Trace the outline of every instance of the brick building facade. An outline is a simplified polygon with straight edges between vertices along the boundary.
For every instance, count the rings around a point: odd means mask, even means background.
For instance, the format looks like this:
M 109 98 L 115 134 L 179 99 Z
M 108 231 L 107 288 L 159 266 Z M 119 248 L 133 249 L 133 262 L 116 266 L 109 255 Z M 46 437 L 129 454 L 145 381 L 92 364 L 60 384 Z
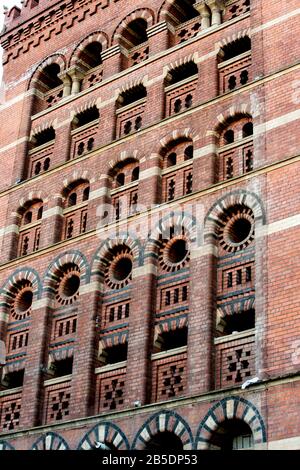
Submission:
M 4 49 L 5 102 L 1 105 L 0 212 L 0 315 L 1 337 L 0 440 L 0 449 L 92 449 L 98 441 L 113 449 L 211 449 L 222 448 L 287 449 L 300 448 L 300 322 L 298 313 L 300 272 L 299 123 L 300 82 L 299 51 L 299 0 L 268 2 L 261 0 L 153 0 L 148 3 L 130 0 L 25 0 L 22 9 L 14 8 L 7 12 L 0 43 Z

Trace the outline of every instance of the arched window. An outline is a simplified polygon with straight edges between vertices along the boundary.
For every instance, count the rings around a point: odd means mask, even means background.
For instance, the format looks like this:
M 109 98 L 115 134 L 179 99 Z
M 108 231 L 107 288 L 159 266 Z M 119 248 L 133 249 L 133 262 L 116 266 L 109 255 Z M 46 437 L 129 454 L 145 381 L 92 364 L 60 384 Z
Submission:
M 71 154 L 72 158 L 76 158 L 81 156 L 91 151 L 95 148 L 95 144 L 99 125 L 99 119 L 100 115 L 97 107 L 93 106 L 77 114 L 74 118 L 72 124 L 72 129 L 71 133 L 72 137 Z
M 193 144 L 191 140 L 184 139 L 180 139 L 176 141 L 173 141 L 163 153 L 162 187 L 162 202 L 168 202 L 175 199 L 192 193 L 193 189 Z
M 183 444 L 181 440 L 177 435 L 173 433 L 168 431 L 164 431 L 157 434 L 151 437 L 150 441 L 148 441 L 146 445 L 144 450 L 153 452 L 158 451 L 158 452 L 163 451 L 170 451 L 179 452 L 183 450 Z
M 218 67 L 219 69 L 219 79 L 220 87 L 219 92 L 222 93 L 232 91 L 241 86 L 245 85 L 251 81 L 251 39 L 247 36 L 234 41 L 224 46 L 223 47 L 219 54 L 220 60 Z
M 139 84 L 123 92 L 119 97 L 117 103 L 117 111 L 116 134 L 117 138 L 119 138 L 128 135 L 141 129 L 143 125 L 143 117 L 146 105 L 147 91 L 144 85 Z
M 48 170 L 51 165 L 51 161 L 53 153 L 55 137 L 55 131 L 53 127 L 49 127 L 49 128 L 42 131 L 34 135 L 34 136 L 31 140 L 31 148 L 29 152 L 30 159 L 30 163 L 29 176 L 31 177 L 36 176 L 43 172 Z
M 99 342 L 99 348 L 96 392 L 98 407 L 98 412 L 122 409 L 125 403 L 126 364 L 127 356 L 128 330 L 131 306 L 133 261 L 133 255 L 131 249 L 125 244 L 119 244 L 111 248 L 107 253 L 103 262 L 104 280 L 98 307 L 99 311 L 99 321 L 97 329 L 97 333 Z M 107 374 L 106 370 L 109 365 L 111 368 L 111 373 Z M 118 330 L 117 338 L 112 331 Z
M 171 70 L 168 74 L 165 81 L 166 103 L 166 116 L 170 116 L 190 108 L 194 105 L 198 78 L 198 67 L 192 60 L 179 66 Z
M 242 175 L 253 170 L 254 166 L 253 143 L 253 125 L 251 116 L 241 115 L 240 116 L 236 116 L 228 120 L 221 133 L 219 145 L 219 171 L 219 180 L 221 181 Z
M 255 375 L 255 344 L 254 339 L 255 317 L 255 223 L 254 215 L 251 209 L 241 204 L 237 204 L 226 209 L 219 219 L 217 232 L 218 246 L 217 275 L 216 281 L 217 291 L 215 342 L 216 387 L 220 388 L 239 385 Z
M 188 330 L 187 326 L 188 320 L 190 287 L 189 278 L 190 255 L 189 246 L 185 230 L 182 226 L 172 226 L 165 229 L 159 240 L 156 306 L 154 343 L 153 347 L 152 364 L 152 402 L 166 401 L 184 395 L 186 391 L 187 369 L 186 354 Z M 173 322 L 168 321 L 170 314 Z
M 89 88 L 96 84 L 101 82 L 103 77 L 103 73 L 102 52 L 102 45 L 98 42 L 95 41 L 88 44 L 83 50 L 79 56 L 77 63 L 82 69 L 86 71 L 82 83 L 81 89 L 84 90 Z
M 21 216 L 21 221 L 19 233 L 18 256 L 24 256 L 38 250 L 40 246 L 41 225 L 41 221 L 43 212 L 43 202 L 38 200 L 27 203 L 20 212 Z
M 149 49 L 147 33 L 147 29 L 148 25 L 146 20 L 142 18 L 137 18 L 129 23 L 123 32 L 120 41 L 121 45 L 125 51 L 125 54 L 123 58 L 123 69 L 131 67 L 147 59 L 149 55 Z
M 64 193 L 64 198 L 65 198 L 63 214 L 64 214 L 64 218 L 63 239 L 66 239 L 74 237 L 84 233 L 87 231 L 88 215 L 88 203 L 90 187 L 88 182 L 84 181 L 80 181 L 76 183 Z
M 138 208 L 138 195 L 139 173 L 139 163 L 133 159 L 127 159 L 127 160 L 117 165 L 112 172 L 112 179 L 113 177 L 111 194 L 112 198 L 112 204 L 114 208 L 114 219 L 117 220 L 131 215 L 137 212 Z
M 35 99 L 34 115 L 35 114 L 45 109 L 49 108 L 55 104 L 60 101 L 63 96 L 63 83 L 59 77 L 60 71 L 61 73 L 60 66 L 56 63 L 52 63 L 52 64 L 45 66 L 43 70 L 39 74 L 35 83 L 35 88 L 37 88 L 42 96 L 42 99 Z
M 210 440 L 209 448 L 215 450 L 221 450 L 225 451 L 240 450 L 253 449 L 254 444 L 253 435 L 250 427 L 243 421 L 237 419 L 233 419 L 224 421 L 213 433 Z

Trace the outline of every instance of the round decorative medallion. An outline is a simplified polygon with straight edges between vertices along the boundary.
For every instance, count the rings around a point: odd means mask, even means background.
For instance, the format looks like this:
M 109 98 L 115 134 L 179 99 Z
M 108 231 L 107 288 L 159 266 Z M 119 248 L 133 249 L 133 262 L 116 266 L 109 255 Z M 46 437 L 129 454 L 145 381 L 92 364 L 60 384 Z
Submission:
M 77 300 L 79 296 L 80 280 L 80 271 L 76 265 L 70 264 L 62 267 L 60 275 L 56 285 L 56 299 L 60 304 L 64 305 L 68 305 L 73 303 Z
M 112 289 L 118 289 L 122 288 L 128 284 L 132 278 L 132 274 L 133 264 L 132 255 L 130 249 L 125 246 L 120 247 L 116 247 L 111 253 L 110 259 L 108 263 L 107 267 L 105 271 L 105 281 L 108 286 Z
M 251 209 L 242 206 L 240 207 L 236 207 L 227 212 L 223 219 L 220 227 L 219 228 L 219 236 L 220 244 L 223 248 L 225 250 L 229 252 L 235 252 L 244 249 L 251 244 L 255 236 L 255 231 L 254 216 Z
M 168 272 L 172 272 L 177 271 L 183 268 L 190 259 L 190 255 L 188 247 L 187 241 L 184 235 L 180 235 L 173 238 L 172 239 L 162 243 L 161 249 L 159 255 L 159 261 L 160 265 L 164 270 Z
M 11 292 L 13 299 L 11 306 L 11 316 L 16 320 L 23 320 L 30 316 L 33 299 L 33 293 L 32 286 L 31 282 L 27 280 L 24 280 L 17 283 L 14 287 Z

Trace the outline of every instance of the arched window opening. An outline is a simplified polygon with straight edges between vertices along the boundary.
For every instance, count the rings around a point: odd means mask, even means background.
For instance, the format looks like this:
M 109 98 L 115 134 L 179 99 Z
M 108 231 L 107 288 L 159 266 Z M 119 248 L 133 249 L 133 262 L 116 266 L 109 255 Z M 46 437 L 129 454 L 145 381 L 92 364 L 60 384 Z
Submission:
M 119 138 L 128 135 L 141 129 L 143 125 L 143 118 L 145 110 L 146 103 L 147 91 L 144 85 L 140 84 L 122 93 L 119 97 L 117 103 L 117 108 L 116 137 Z
M 29 153 L 29 157 L 30 161 L 28 167 L 28 174 L 27 176 L 31 177 L 36 176 L 50 168 L 54 147 L 55 135 L 55 131 L 53 126 L 34 135 L 31 140 Z
M 50 366 L 48 370 L 48 373 L 51 378 L 57 378 L 69 375 L 71 375 L 73 370 L 73 357 L 69 357 L 71 358 L 68 358 L 51 362 Z
M 162 184 L 163 195 L 162 196 L 163 202 L 167 202 L 192 193 L 193 189 L 193 146 L 190 140 L 184 139 L 178 139 L 177 141 L 173 141 L 164 152 L 163 157 Z
M 21 370 L 12 372 L 9 372 L 2 376 L 1 384 L 1 388 L 2 390 L 9 389 L 14 389 L 19 388 L 23 386 L 24 378 L 24 369 Z
M 144 450 L 153 452 L 158 451 L 170 451 L 179 452 L 183 450 L 183 444 L 181 440 L 177 435 L 173 433 L 168 431 L 164 431 L 157 434 L 151 437 L 150 441 L 148 441 L 146 445 Z
M 79 56 L 78 63 L 82 69 L 86 70 L 85 75 L 82 82 L 81 89 L 85 90 L 90 88 L 96 84 L 101 82 L 103 78 L 102 48 L 101 43 L 95 41 L 88 44 L 83 50 Z
M 241 86 L 243 86 L 250 82 L 252 78 L 251 67 L 252 60 L 251 59 L 251 39 L 247 36 L 236 40 L 231 43 L 224 46 L 220 52 L 219 75 L 220 88 L 219 92 L 222 93 L 232 91 Z
M 37 251 L 40 247 L 41 223 L 43 212 L 43 205 L 42 201 L 32 201 L 34 202 L 27 203 L 20 212 L 22 217 L 20 227 L 19 233 L 18 252 L 18 256 L 25 256 L 33 252 Z
M 124 69 L 131 67 L 145 60 L 149 57 L 149 49 L 147 31 L 147 21 L 142 18 L 137 18 L 129 23 L 126 28 L 122 33 L 121 42 L 122 47 L 126 50 L 126 56 L 124 56 L 123 65 Z
M 160 346 L 160 351 L 166 351 L 183 347 L 188 345 L 187 344 L 188 331 L 187 326 L 183 328 L 177 329 L 162 333 L 159 338 Z M 179 298 L 180 294 L 179 289 L 174 288 L 174 292 L 175 298 L 173 298 L 174 304 L 180 304 Z M 176 299 L 176 293 L 178 297 L 176 301 Z
M 73 184 L 71 188 L 64 193 L 65 200 L 63 213 L 64 215 L 64 222 L 63 235 L 64 239 L 69 239 L 84 233 L 87 231 L 88 217 L 88 206 L 87 208 L 90 192 L 90 187 L 88 182 L 80 181 Z
M 78 114 L 74 118 L 72 124 L 73 129 L 71 133 L 72 138 L 71 151 L 72 158 L 76 158 L 81 156 L 87 153 L 92 151 L 95 147 L 95 142 L 96 142 L 100 116 L 98 108 L 94 106 Z
M 251 116 L 239 115 L 241 116 L 236 116 L 229 120 L 221 133 L 219 144 L 220 148 L 219 150 L 220 166 L 219 164 L 220 173 L 219 177 L 221 181 L 242 175 L 251 171 L 254 169 L 253 136 L 253 125 Z M 230 146 L 229 149 L 223 147 Z
M 170 47 L 171 46 L 182 43 L 187 40 L 196 36 L 201 30 L 201 19 L 200 14 L 194 6 L 197 3 L 196 0 L 186 0 L 183 2 L 180 0 L 176 0 L 171 3 L 167 16 L 167 19 L 173 26 L 175 30 L 175 33 L 171 41 Z
M 63 96 L 63 83 L 59 77 L 60 71 L 61 73 L 60 67 L 57 63 L 53 63 L 48 65 L 40 72 L 38 77 L 35 83 L 35 87 L 39 90 L 43 97 L 42 99 L 35 99 L 34 114 L 51 107 L 60 101 Z
M 167 117 L 190 108 L 194 105 L 198 80 L 198 66 L 192 61 L 190 61 L 177 67 L 169 72 L 165 81 L 166 103 L 166 115 Z
M 114 212 L 113 217 L 115 221 L 125 217 L 135 214 L 138 210 L 138 195 L 139 171 L 139 165 L 137 161 L 133 159 L 127 159 L 126 161 L 119 164 L 113 169 L 113 176 L 111 196 L 112 196 L 112 204 L 114 208 Z
M 239 450 L 251 449 L 254 445 L 253 435 L 250 427 L 244 422 L 240 420 L 236 419 L 227 420 L 221 424 L 218 428 L 212 435 L 210 442 L 210 448 L 213 449 L 226 451 Z
M 49 128 L 44 130 L 35 135 L 33 139 L 33 146 L 34 148 L 39 147 L 46 144 L 52 142 L 54 139 L 55 141 L 55 131 L 53 127 L 51 127 Z

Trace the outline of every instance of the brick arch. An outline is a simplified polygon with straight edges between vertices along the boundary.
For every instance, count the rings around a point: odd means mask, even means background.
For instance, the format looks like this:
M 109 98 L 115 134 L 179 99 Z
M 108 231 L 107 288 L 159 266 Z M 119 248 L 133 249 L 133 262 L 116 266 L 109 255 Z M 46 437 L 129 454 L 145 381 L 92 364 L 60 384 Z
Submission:
M 161 432 L 171 432 L 180 438 L 183 444 L 184 450 L 192 450 L 194 445 L 192 433 L 189 425 L 181 416 L 174 411 L 163 410 L 151 416 L 143 425 L 139 430 L 135 437 L 131 449 L 142 450 L 151 439 L 152 437 Z
M 184 227 L 187 230 L 188 240 L 191 244 L 196 242 L 198 236 L 196 219 L 190 214 L 183 211 L 177 211 L 175 212 L 170 212 L 168 215 L 161 219 L 159 221 L 153 229 L 148 235 L 148 237 L 145 248 L 144 253 L 145 258 L 151 258 L 157 251 L 159 247 L 159 239 L 161 234 L 165 231 L 174 226 Z
M 44 204 L 43 205 L 49 201 L 49 199 L 44 191 L 31 191 L 26 195 L 19 199 L 17 212 L 20 213 L 27 207 L 25 206 L 29 207 L 32 203 L 33 205 L 36 201 L 40 201 Z
M 86 258 L 80 251 L 76 250 L 72 250 L 67 252 L 60 254 L 49 266 L 44 276 L 44 291 L 52 291 L 54 285 L 57 278 L 57 273 L 62 269 L 64 265 L 71 263 L 76 265 L 80 270 L 80 279 L 83 284 L 87 284 L 90 278 L 90 274 L 89 265 Z
M 93 256 L 91 263 L 91 279 L 94 280 L 99 279 L 99 275 L 102 275 L 105 268 L 107 262 L 109 262 L 108 256 L 111 250 L 115 247 L 120 245 L 124 245 L 128 247 L 131 251 L 133 256 L 134 261 L 137 266 L 141 266 L 142 262 L 142 251 L 140 243 L 136 238 L 129 233 L 120 233 L 117 238 L 110 239 L 108 238 L 104 241 L 102 243 Z
M 39 450 L 41 451 L 46 450 L 50 450 L 54 451 L 59 450 L 68 450 L 70 449 L 68 444 L 64 438 L 58 434 L 54 432 L 47 432 L 47 433 L 43 435 L 32 445 L 31 450 Z
M 70 176 L 63 181 L 63 189 L 62 187 L 61 193 L 62 197 L 66 192 L 74 187 L 77 183 L 80 184 L 81 182 L 85 182 L 90 184 L 95 181 L 91 176 L 89 171 L 87 170 L 75 170 Z
M 59 65 L 61 73 L 64 69 L 65 71 L 67 61 L 66 60 L 65 56 L 62 54 L 55 54 L 51 55 L 42 61 L 35 69 L 29 81 L 28 89 L 32 88 L 35 84 L 38 79 L 39 74 L 42 72 L 45 67 L 54 63 Z
M 172 14 L 172 11 L 170 15 L 170 9 L 171 11 L 174 1 L 175 0 L 164 0 L 159 10 L 158 15 L 158 20 L 159 22 L 164 21 L 166 21 L 170 23 L 174 26 L 178 26 L 178 20 L 177 22 Z M 194 2 L 196 3 L 197 0 Z
M 181 317 L 172 317 L 168 319 L 161 321 L 159 324 L 155 325 L 154 332 L 154 344 L 156 343 L 158 339 L 162 334 L 181 329 L 188 326 L 188 319 L 186 315 L 182 315 Z
M 266 442 L 266 430 L 264 422 L 257 408 L 252 403 L 245 399 L 240 397 L 227 397 L 215 404 L 209 411 L 201 422 L 197 431 L 195 443 L 197 450 L 208 449 L 210 440 L 212 435 L 225 420 L 234 419 L 238 419 L 244 421 L 251 429 L 253 434 L 254 444 L 260 444 Z
M 80 54 L 88 45 L 94 42 L 100 43 L 102 47 L 102 51 L 106 49 L 107 49 L 109 40 L 107 34 L 101 31 L 96 31 L 88 35 L 83 39 L 81 41 L 75 48 L 72 54 L 70 59 L 69 64 L 70 67 L 74 66 L 78 62 Z
M 154 22 L 154 13 L 151 9 L 147 8 L 141 8 L 135 10 L 126 16 L 118 25 L 113 34 L 111 44 L 112 45 L 118 44 L 123 35 L 123 33 L 131 22 L 137 19 L 143 19 L 147 22 L 148 28 L 152 26 Z
M 1 440 L 0 443 L 0 451 L 3 450 L 15 450 L 15 449 L 9 442 Z
M 32 286 L 33 296 L 33 301 L 40 299 L 42 294 L 42 285 L 37 271 L 29 267 L 25 267 L 17 270 L 8 278 L 2 287 L 0 291 L 0 313 L 7 313 L 8 309 L 10 305 L 11 296 L 10 294 L 12 289 L 18 282 L 26 280 L 30 282 Z
M 195 62 L 195 59 L 196 53 L 192 53 L 187 56 L 183 57 L 181 57 L 173 62 L 172 62 L 165 67 L 164 72 L 164 79 L 170 71 L 177 69 L 177 68 L 190 62 L 193 62 L 198 66 Z
M 49 120 L 51 121 L 46 121 L 42 123 L 36 127 L 31 130 L 30 135 L 30 141 L 32 141 L 33 137 L 42 132 L 51 128 L 51 126 L 54 130 L 55 128 L 56 121 L 54 120 Z
M 139 150 L 135 150 L 130 152 L 128 151 L 124 151 L 116 157 L 108 162 L 108 169 L 107 174 L 111 177 L 115 176 L 114 175 L 114 171 L 116 167 L 117 166 L 126 162 L 130 160 L 140 162 L 140 161 L 144 156 L 145 155 L 141 154 Z
M 233 34 L 233 35 L 224 38 L 216 44 L 216 48 L 218 53 L 222 50 L 223 47 L 228 45 L 237 40 L 249 36 L 247 37 L 251 38 L 251 29 L 249 28 L 244 30 L 243 30 Z
M 217 118 L 217 123 L 215 119 L 209 126 L 209 130 L 207 132 L 207 137 L 212 135 L 218 138 L 220 137 L 221 133 L 225 128 L 228 122 L 236 118 L 243 117 L 252 117 L 251 107 L 250 103 L 244 103 L 239 105 L 234 105 L 225 112 L 220 114 Z
M 197 138 L 196 132 L 191 128 L 186 128 L 182 129 L 177 129 L 169 133 L 163 138 L 159 141 L 155 150 L 154 153 L 160 155 L 167 151 L 169 147 L 172 143 L 174 140 L 174 142 L 180 139 L 184 139 L 191 140 L 194 142 Z
M 77 450 L 92 450 L 94 447 L 96 442 L 105 442 L 112 445 L 119 450 L 129 450 L 130 446 L 127 438 L 123 431 L 119 427 L 113 423 L 104 421 L 95 426 L 87 433 L 84 436 L 81 440 L 78 445 Z
M 216 202 L 209 211 L 205 218 L 204 225 L 204 240 L 211 238 L 216 236 L 218 227 L 221 219 L 222 214 L 232 206 L 239 205 L 249 207 L 253 212 L 256 224 L 266 225 L 266 213 L 262 202 L 256 194 L 242 189 L 231 192 L 225 195 Z

